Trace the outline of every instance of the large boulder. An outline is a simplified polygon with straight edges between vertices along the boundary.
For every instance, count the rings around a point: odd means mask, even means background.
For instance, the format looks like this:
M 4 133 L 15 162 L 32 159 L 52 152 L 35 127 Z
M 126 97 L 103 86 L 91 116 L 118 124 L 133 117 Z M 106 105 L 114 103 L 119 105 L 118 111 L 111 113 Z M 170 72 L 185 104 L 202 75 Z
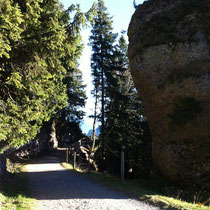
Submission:
M 53 149 L 56 149 L 57 147 L 57 142 L 55 130 L 55 125 L 54 121 L 50 120 L 50 121 L 44 123 L 42 127 L 34 139 L 33 139 L 28 143 L 18 148 L 9 149 L 5 151 L 6 155 L 10 160 L 14 162 L 18 160 L 20 158 L 33 158 L 39 156 L 39 155 L 47 153 Z
M 129 50 L 128 54 L 130 62 L 133 79 L 137 89 L 142 98 L 144 105 L 146 114 L 153 138 L 153 160 L 155 165 L 159 168 L 162 173 L 174 181 L 189 181 L 198 185 L 209 188 L 210 160 L 210 0 L 148 0 L 138 7 L 133 16 L 130 24 L 128 33 L 129 39 Z

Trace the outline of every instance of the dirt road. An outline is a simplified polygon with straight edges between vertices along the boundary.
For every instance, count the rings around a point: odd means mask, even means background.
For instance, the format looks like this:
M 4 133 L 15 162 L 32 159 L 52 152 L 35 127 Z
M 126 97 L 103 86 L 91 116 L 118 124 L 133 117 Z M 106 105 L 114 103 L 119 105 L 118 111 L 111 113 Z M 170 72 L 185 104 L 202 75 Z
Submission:
M 62 153 L 58 151 L 50 154 L 35 161 L 27 166 L 27 173 L 33 198 L 37 199 L 39 203 L 39 207 L 36 209 L 43 210 L 85 210 L 149 210 L 160 209 L 147 204 L 141 202 L 129 197 L 123 193 L 115 191 L 97 183 L 85 176 L 76 172 L 67 170 L 62 167 L 60 163 L 61 162 L 60 153 Z

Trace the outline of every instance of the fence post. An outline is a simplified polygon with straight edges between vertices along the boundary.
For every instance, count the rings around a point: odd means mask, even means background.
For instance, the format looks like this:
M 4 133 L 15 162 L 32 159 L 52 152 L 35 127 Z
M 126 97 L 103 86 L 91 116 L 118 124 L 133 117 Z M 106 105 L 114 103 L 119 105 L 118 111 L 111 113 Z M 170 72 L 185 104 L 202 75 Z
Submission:
M 67 147 L 66 149 L 66 161 L 67 165 L 69 161 L 69 152 Z
M 88 153 L 88 173 L 90 170 L 90 153 Z
M 124 152 L 125 151 L 121 150 L 121 178 L 123 185 L 124 183 L 125 180 L 124 179 Z
M 76 167 L 76 151 L 74 151 L 74 155 L 73 168 L 74 170 Z
M 7 173 L 7 169 L 6 156 L 5 154 L 0 154 L 0 183 L 4 183 L 3 182 L 6 178 Z

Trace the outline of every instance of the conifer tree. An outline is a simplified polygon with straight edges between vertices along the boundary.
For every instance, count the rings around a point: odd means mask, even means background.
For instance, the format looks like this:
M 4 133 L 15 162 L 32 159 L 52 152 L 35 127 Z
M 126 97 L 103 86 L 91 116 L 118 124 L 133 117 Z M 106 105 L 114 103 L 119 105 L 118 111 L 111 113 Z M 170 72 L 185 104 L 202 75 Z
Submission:
M 57 129 L 56 136 L 58 140 L 59 140 L 61 145 L 66 142 L 63 142 L 63 139 L 67 139 L 67 134 L 69 135 L 71 132 L 71 138 L 75 138 L 75 140 L 78 140 L 81 136 L 82 135 L 77 136 L 73 136 L 72 131 L 76 129 L 75 128 L 76 124 L 79 130 L 79 125 L 85 114 L 83 110 L 81 108 L 85 106 L 86 95 L 84 90 L 85 86 L 84 84 L 83 86 L 82 74 L 80 70 L 76 68 L 74 69 L 70 71 L 69 69 L 68 74 L 64 80 L 64 84 L 66 84 L 67 96 L 68 97 L 67 102 L 67 106 L 58 112 L 54 117 L 54 118 L 56 122 L 56 131 Z
M 82 48 L 80 30 L 82 25 L 84 25 L 86 20 L 92 18 L 94 8 L 85 14 L 81 12 L 79 6 L 72 5 L 66 12 L 57 0 L 52 0 L 48 1 L 44 0 L 2 0 L 0 6 L 0 103 L 0 146 L 1 152 L 7 148 L 17 147 L 24 144 L 34 137 L 44 121 L 48 121 L 54 113 L 63 108 L 67 105 L 66 85 L 64 79 L 72 69 L 76 69 L 78 59 L 81 53 Z M 73 18 L 71 14 L 75 14 Z
M 102 160 L 104 155 L 104 148 L 105 144 L 104 139 L 105 117 L 105 111 L 107 103 L 107 74 L 111 71 L 110 66 L 111 68 L 111 60 L 113 53 L 113 46 L 116 39 L 116 35 L 112 31 L 112 19 L 109 15 L 105 6 L 103 0 L 98 0 L 98 8 L 96 16 L 92 25 L 90 40 L 90 44 L 92 48 L 93 53 L 91 59 L 91 66 L 93 78 L 93 82 L 94 86 L 97 91 L 93 91 L 94 95 L 96 99 L 100 98 L 101 104 L 101 113 L 99 121 L 101 122 L 101 130 L 102 150 Z
M 112 76 L 108 77 L 109 83 L 110 99 L 107 108 L 106 133 L 106 137 L 105 135 L 107 149 L 106 158 L 106 163 L 107 169 L 111 172 L 116 174 L 120 172 L 119 164 L 120 158 L 120 149 L 124 150 L 126 155 L 126 168 L 132 168 L 134 174 L 136 173 L 138 168 L 144 164 L 147 163 L 146 167 L 148 167 L 151 162 L 151 137 L 145 117 L 143 109 L 142 102 L 134 86 L 129 69 L 129 63 L 127 55 L 127 44 L 123 36 L 121 36 L 117 45 L 114 52 L 112 65 L 114 70 L 111 72 Z
M 68 121 L 73 121 L 78 122 L 82 119 L 85 114 L 84 111 L 80 110 L 82 109 L 80 108 L 85 106 L 86 94 L 84 89 L 87 86 L 83 85 L 82 75 L 81 71 L 77 68 L 73 69 L 72 68 L 72 72 L 69 72 L 68 76 L 65 78 L 64 83 L 65 85 L 66 83 L 67 90 L 67 94 L 68 98 L 67 103 L 68 103 L 65 109 L 66 111 L 65 117 L 66 116 Z

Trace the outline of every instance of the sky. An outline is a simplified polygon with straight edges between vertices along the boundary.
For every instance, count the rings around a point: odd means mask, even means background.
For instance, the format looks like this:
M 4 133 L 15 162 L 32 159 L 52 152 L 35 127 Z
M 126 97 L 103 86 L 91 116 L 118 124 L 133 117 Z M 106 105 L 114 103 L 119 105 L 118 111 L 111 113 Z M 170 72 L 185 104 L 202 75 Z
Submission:
M 93 88 L 91 81 L 92 81 L 90 65 L 91 49 L 88 45 L 88 39 L 90 35 L 90 29 L 85 29 L 82 31 L 82 35 L 84 46 L 84 50 L 79 62 L 80 65 L 79 68 L 82 71 L 84 84 L 86 84 L 86 94 L 88 98 L 86 102 L 86 105 L 84 111 L 86 112 L 86 116 L 84 118 L 82 123 L 81 124 L 81 128 L 83 132 L 84 133 L 88 133 L 89 130 L 92 129 L 93 124 L 93 120 L 88 117 L 89 115 L 93 114 L 94 104 L 94 100 L 90 93 Z M 119 33 L 123 30 L 127 31 L 131 18 L 135 11 L 134 7 L 133 6 L 133 0 L 104 0 L 104 2 L 108 12 L 113 19 L 113 33 Z M 81 8 L 82 11 L 85 12 L 89 10 L 93 3 L 98 1 L 90 0 L 61 0 L 59 1 L 63 4 L 65 9 L 69 7 L 72 3 L 75 4 L 80 4 Z M 140 4 L 145 0 L 136 0 L 136 4 Z

